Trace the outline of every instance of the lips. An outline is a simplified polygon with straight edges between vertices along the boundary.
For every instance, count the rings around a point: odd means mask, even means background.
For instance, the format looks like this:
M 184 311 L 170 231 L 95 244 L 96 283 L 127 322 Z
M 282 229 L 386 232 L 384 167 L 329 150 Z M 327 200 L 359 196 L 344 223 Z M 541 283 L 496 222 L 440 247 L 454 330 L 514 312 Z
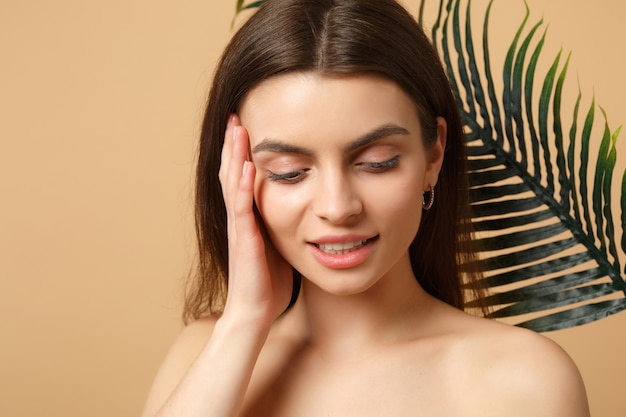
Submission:
M 365 238 L 357 236 L 346 236 L 342 237 L 330 237 L 321 239 L 317 242 L 310 242 L 313 257 L 321 264 L 326 267 L 333 269 L 343 269 L 355 267 L 365 262 L 369 257 L 373 249 L 374 243 L 377 239 L 377 236 L 370 238 Z

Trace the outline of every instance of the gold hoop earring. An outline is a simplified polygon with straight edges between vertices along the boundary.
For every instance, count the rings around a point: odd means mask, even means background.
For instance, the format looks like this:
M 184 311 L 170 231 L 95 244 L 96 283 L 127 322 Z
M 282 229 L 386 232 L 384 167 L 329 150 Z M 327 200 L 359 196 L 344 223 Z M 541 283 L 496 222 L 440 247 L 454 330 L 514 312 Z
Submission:
M 424 210 L 430 210 L 432 207 L 434 203 L 435 195 L 434 187 L 431 185 L 429 185 L 429 191 L 425 192 L 423 192 L 423 199 L 422 206 Z M 426 193 L 430 193 L 429 194 L 428 202 L 426 202 Z

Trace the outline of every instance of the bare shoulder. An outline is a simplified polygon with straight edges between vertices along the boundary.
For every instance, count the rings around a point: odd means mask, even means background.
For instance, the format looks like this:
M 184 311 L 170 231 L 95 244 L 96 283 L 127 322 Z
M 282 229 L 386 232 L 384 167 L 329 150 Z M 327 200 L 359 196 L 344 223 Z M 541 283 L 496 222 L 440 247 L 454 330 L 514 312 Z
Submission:
M 212 317 L 197 319 L 184 327 L 175 340 L 167 354 L 156 376 L 149 393 L 142 416 L 152 416 L 160 406 L 164 403 L 186 373 L 207 343 L 213 331 L 217 319 Z
M 537 416 L 588 417 L 589 412 L 585 388 L 580 374 L 575 364 L 569 356 L 558 344 L 544 336 L 529 330 L 523 329 L 484 319 L 470 318 L 468 322 L 473 335 L 469 337 L 471 350 L 474 354 L 476 368 L 472 370 L 478 377 L 479 386 L 488 394 L 489 404 L 483 404 L 491 411 L 483 415 Z

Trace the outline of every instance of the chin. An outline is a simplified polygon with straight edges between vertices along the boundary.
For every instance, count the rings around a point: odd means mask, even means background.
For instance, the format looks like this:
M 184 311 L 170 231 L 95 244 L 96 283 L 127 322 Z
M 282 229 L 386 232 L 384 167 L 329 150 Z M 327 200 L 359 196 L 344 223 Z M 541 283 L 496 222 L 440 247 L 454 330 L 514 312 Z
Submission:
M 365 293 L 370 289 L 375 286 L 379 280 L 375 279 L 367 279 L 362 272 L 357 272 L 351 273 L 345 270 L 343 271 L 324 274 L 323 278 L 319 279 L 311 274 L 312 278 L 308 278 L 303 274 L 303 281 L 306 281 L 313 286 L 327 294 L 341 297 L 345 297 L 357 295 Z

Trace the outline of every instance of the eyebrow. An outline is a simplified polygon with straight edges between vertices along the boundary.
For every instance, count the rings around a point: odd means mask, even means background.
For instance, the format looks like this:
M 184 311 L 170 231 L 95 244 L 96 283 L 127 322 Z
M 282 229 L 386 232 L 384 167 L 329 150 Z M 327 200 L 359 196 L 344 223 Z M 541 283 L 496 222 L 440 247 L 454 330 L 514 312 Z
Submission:
M 346 154 L 368 145 L 373 142 L 394 135 L 408 135 L 411 133 L 406 129 L 394 124 L 385 124 L 363 135 L 347 145 L 343 149 Z M 306 156 L 314 156 L 311 150 L 295 145 L 285 143 L 278 140 L 270 139 L 265 139 L 252 148 L 252 154 L 264 151 L 279 153 L 287 153 L 298 154 Z

